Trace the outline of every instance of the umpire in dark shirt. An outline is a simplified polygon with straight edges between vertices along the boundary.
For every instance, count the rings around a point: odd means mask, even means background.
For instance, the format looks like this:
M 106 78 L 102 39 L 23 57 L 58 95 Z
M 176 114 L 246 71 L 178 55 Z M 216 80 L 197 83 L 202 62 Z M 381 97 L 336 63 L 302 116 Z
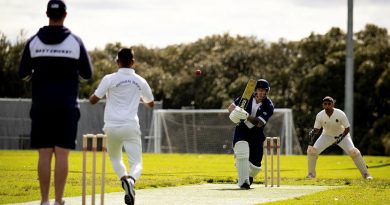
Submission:
M 70 149 L 75 149 L 78 122 L 80 115 L 78 100 L 79 86 L 79 76 L 85 79 L 91 78 L 92 74 L 92 66 L 87 52 L 80 38 L 75 35 L 67 28 L 63 26 L 64 21 L 67 14 L 65 2 L 61 0 L 50 0 L 47 5 L 47 10 L 46 14 L 49 19 L 49 25 L 39 29 L 38 33 L 31 37 L 28 41 L 23 52 L 19 70 L 19 74 L 21 78 L 31 78 L 32 88 L 32 104 L 30 112 L 30 116 L 32 121 L 31 132 L 31 147 L 38 149 L 39 156 L 38 165 L 38 171 L 41 195 L 41 204 L 45 205 L 49 205 L 50 174 L 51 176 L 51 161 L 54 153 L 55 159 L 54 186 L 55 186 L 55 205 L 64 204 L 63 197 L 64 190 L 68 173 L 68 157 Z

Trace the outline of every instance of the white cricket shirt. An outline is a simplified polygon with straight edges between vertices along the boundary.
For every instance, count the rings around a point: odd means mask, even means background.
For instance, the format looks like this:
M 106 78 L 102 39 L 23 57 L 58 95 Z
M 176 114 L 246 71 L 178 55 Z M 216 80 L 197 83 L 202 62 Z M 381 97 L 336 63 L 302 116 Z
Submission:
M 257 111 L 262 103 L 260 102 L 261 103 L 257 103 L 255 97 L 253 97 L 252 102 L 251 116 L 253 117 L 257 117 L 256 116 Z
M 317 114 L 314 126 L 314 128 L 320 129 L 322 126 L 323 130 L 323 134 L 334 137 L 339 135 L 343 133 L 344 129 L 349 127 L 350 125 L 348 120 L 345 114 L 342 110 L 335 108 L 331 116 L 329 117 L 324 110 L 321 111 Z
M 137 113 L 141 97 L 145 103 L 153 102 L 154 98 L 150 87 L 144 78 L 135 73 L 134 69 L 128 68 L 120 68 L 117 72 L 104 76 L 94 94 L 100 98 L 106 97 L 106 102 L 104 114 L 104 127 L 115 127 L 128 125 L 133 126 L 137 126 L 139 129 L 139 119 Z

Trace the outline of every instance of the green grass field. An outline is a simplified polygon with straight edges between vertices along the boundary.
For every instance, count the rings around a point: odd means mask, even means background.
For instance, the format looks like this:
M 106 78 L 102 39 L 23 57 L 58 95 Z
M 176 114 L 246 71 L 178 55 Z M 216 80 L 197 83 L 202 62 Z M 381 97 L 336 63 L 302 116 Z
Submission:
M 321 155 L 317 163 L 317 179 L 305 179 L 307 167 L 306 156 L 281 156 L 281 185 L 311 185 L 344 186 L 341 188 L 333 189 L 289 200 L 274 202 L 269 204 L 355 204 L 390 204 L 390 157 L 364 156 L 374 180 L 368 181 L 362 179 L 359 172 L 350 157 L 346 155 L 334 156 Z M 188 184 L 215 183 L 235 183 L 236 177 L 233 155 L 185 154 L 143 154 L 144 169 L 141 178 L 137 183 L 137 189 L 143 189 L 155 187 L 177 186 Z M 40 199 L 36 165 L 38 156 L 36 151 L 0 151 L 0 172 L 2 180 L 0 180 L 0 204 L 31 201 Z M 65 197 L 81 195 L 82 152 L 72 152 L 70 156 L 70 171 L 65 192 Z M 123 191 L 107 157 L 105 193 Z M 254 183 L 263 183 L 264 175 L 261 171 Z M 100 188 L 99 174 L 97 180 L 97 188 Z M 98 173 L 100 174 L 101 167 L 98 163 Z M 51 198 L 55 197 L 51 188 Z M 100 155 L 98 155 L 98 160 L 100 164 Z M 88 176 L 90 178 L 90 166 Z

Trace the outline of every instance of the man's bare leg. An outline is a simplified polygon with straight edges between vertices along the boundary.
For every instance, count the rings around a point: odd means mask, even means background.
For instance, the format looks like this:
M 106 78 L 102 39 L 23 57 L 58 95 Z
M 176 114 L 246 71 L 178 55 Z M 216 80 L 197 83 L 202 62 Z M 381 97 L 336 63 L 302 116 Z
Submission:
M 68 174 L 68 164 L 69 150 L 64 148 L 59 147 L 55 147 L 55 175 L 54 173 L 55 198 L 56 202 L 58 202 L 62 204 L 62 200 L 64 192 L 66 182 Z
M 53 148 L 42 148 L 38 150 L 39 154 L 38 167 L 38 173 L 40 186 L 41 198 L 41 203 L 43 203 L 49 201 L 50 180 L 51 176 L 51 162 L 53 154 Z

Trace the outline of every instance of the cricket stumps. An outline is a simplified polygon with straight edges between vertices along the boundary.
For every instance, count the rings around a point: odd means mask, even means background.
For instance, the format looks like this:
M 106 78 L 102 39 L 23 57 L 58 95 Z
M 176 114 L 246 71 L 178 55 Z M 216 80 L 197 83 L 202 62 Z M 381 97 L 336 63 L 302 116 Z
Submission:
M 86 190 L 87 184 L 86 180 L 87 176 L 87 154 L 89 146 L 88 145 L 88 141 L 91 140 L 92 142 L 91 148 L 92 154 L 92 168 L 91 175 L 92 173 L 91 189 L 92 187 L 91 196 L 91 205 L 95 205 L 95 194 L 96 186 L 95 188 L 96 176 L 96 155 L 98 148 L 98 139 L 102 140 L 101 141 L 102 161 L 101 180 L 101 184 L 100 205 L 104 205 L 105 171 L 105 163 L 106 159 L 107 143 L 107 136 L 103 134 L 85 134 L 82 139 L 83 143 L 83 155 L 82 178 L 82 205 L 86 205 Z
M 277 187 L 280 187 L 280 137 L 266 137 L 266 139 L 264 143 L 263 152 L 264 152 L 263 156 L 264 160 L 264 184 L 266 188 L 268 185 L 268 170 L 267 166 L 268 166 L 267 162 L 268 154 L 269 152 L 270 158 L 270 173 L 271 187 L 275 186 L 274 185 L 274 171 L 275 173 L 274 166 L 274 154 L 276 151 L 276 161 Z

